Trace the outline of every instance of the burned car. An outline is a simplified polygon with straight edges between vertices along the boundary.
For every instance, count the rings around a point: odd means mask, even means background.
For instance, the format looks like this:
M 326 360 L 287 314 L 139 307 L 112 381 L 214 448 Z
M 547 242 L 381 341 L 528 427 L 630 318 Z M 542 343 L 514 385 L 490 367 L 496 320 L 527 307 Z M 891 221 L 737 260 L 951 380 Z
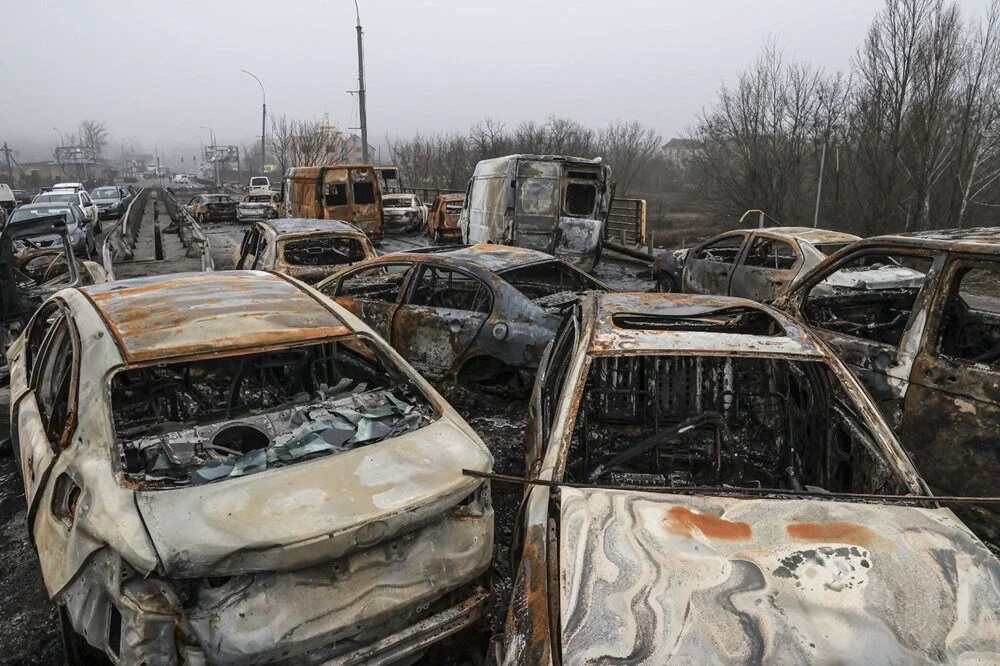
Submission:
M 224 221 L 232 221 L 237 219 L 237 202 L 232 196 L 225 194 L 201 194 L 193 197 L 183 208 L 200 224 L 207 222 Z
M 66 287 L 89 285 L 105 282 L 108 278 L 102 266 L 92 261 L 83 260 L 75 254 L 65 216 L 57 213 L 52 215 L 32 218 L 0 229 L 0 351 L 5 350 L 20 333 L 40 304 L 54 293 Z
M 294 277 L 308 283 L 313 284 L 346 266 L 376 257 L 376 253 L 369 238 L 359 229 L 343 221 L 285 218 L 256 222 L 246 231 L 243 240 L 233 252 L 233 263 L 236 269 L 250 269 L 271 270 Z
M 494 655 L 505 664 L 600 663 L 893 663 L 954 662 L 998 657 L 997 609 L 1000 605 L 1000 561 L 946 508 L 938 508 L 878 409 L 849 369 L 799 323 L 767 307 L 745 299 L 639 294 L 589 296 L 565 321 L 540 367 L 529 407 L 526 454 L 529 478 L 512 548 L 515 577 L 505 628 Z
M 256 220 L 277 218 L 279 214 L 278 207 L 281 193 L 267 189 L 251 189 L 243 198 L 237 206 L 237 222 L 246 222 Z
M 437 196 L 431 206 L 428 215 L 426 229 L 428 235 L 437 243 L 452 241 L 462 242 L 462 232 L 459 222 L 465 199 L 465 194 L 445 194 Z
M 115 664 L 303 663 L 391 661 L 409 657 L 481 617 L 490 595 L 480 582 L 491 561 L 493 518 L 488 485 L 463 475 L 463 468 L 489 470 L 493 458 L 477 436 L 425 381 L 363 323 L 311 289 L 283 276 L 258 272 L 224 272 L 211 275 L 182 273 L 61 291 L 42 305 L 10 352 L 13 445 L 24 483 L 29 528 L 47 591 L 58 607 L 71 664 L 102 651 Z
M 866 239 L 817 267 L 775 304 L 808 323 L 860 377 L 900 436 L 918 469 L 937 493 L 971 496 L 1000 496 L 1000 229 L 986 228 L 902 234 Z M 982 537 L 1000 550 L 1000 504 L 956 507 L 956 512 Z
M 565 313 L 577 302 L 581 294 L 611 289 L 565 262 L 538 251 L 486 244 L 456 249 L 431 249 L 385 255 L 336 274 L 316 285 L 318 289 L 364 320 L 425 375 L 440 380 L 457 382 L 491 392 L 520 393 L 527 389 L 544 350 Z
M 769 228 L 734 230 L 709 239 L 687 251 L 679 262 L 670 263 L 665 256 L 654 268 L 654 276 L 663 291 L 682 291 L 686 293 L 730 296 L 747 298 L 761 302 L 770 302 L 828 256 L 860 238 L 841 232 L 805 227 L 774 227 Z
M 428 208 L 417 195 L 405 193 L 389 193 L 382 196 L 384 228 L 386 232 L 404 232 L 420 229 L 426 226 L 428 217 Z

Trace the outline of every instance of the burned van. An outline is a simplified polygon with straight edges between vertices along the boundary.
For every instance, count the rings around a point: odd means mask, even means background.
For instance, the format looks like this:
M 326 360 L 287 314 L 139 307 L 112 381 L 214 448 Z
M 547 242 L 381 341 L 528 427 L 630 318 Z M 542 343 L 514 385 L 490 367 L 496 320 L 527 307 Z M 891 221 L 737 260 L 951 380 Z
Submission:
M 552 254 L 585 270 L 592 268 L 599 258 L 604 225 L 611 199 L 610 168 L 599 160 L 564 156 L 512 155 L 479 162 L 470 181 L 460 223 L 466 243 L 498 243 L 528 248 Z
M 289 168 L 284 177 L 284 196 L 286 204 L 286 216 L 294 218 L 329 219 L 345 221 L 361 229 L 375 242 L 379 242 L 383 235 L 381 190 L 374 168 L 368 165 L 328 165 Z

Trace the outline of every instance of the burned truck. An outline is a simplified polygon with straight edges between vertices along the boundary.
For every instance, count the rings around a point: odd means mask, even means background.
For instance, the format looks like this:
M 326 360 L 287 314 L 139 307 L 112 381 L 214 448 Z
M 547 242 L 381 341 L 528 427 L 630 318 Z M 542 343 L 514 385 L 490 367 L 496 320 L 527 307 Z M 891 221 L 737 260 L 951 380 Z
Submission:
M 495 243 L 518 246 L 551 254 L 584 270 L 590 270 L 599 260 L 604 227 L 611 200 L 611 169 L 599 159 L 549 155 L 512 155 L 479 162 L 469 183 L 460 222 L 466 243 Z

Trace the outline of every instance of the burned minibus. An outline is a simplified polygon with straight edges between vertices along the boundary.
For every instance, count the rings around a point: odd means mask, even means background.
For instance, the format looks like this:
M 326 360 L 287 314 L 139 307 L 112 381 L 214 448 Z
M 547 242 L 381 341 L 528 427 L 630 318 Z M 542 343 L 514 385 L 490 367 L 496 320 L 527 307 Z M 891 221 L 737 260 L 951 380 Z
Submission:
M 288 169 L 284 178 L 284 197 L 286 204 L 286 216 L 293 218 L 328 219 L 345 221 L 359 228 L 375 243 L 381 242 L 383 234 L 383 216 L 381 190 L 374 168 L 368 165 L 328 165 L 324 166 L 298 167 Z
M 611 199 L 611 169 L 598 158 L 592 159 L 553 155 L 512 155 L 479 162 L 469 183 L 460 223 L 465 243 L 498 243 L 528 248 L 552 254 L 585 270 L 591 269 L 599 259 L 604 226 Z

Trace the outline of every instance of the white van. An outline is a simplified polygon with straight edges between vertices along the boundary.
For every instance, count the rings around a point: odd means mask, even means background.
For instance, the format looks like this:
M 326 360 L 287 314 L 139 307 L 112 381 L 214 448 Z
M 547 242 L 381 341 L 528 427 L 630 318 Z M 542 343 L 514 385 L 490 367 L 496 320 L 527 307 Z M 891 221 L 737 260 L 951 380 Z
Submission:
M 473 244 L 486 242 L 519 246 L 552 254 L 585 270 L 590 270 L 599 260 L 604 227 L 611 200 L 611 169 L 599 159 L 549 155 L 512 155 L 478 162 L 469 184 L 460 221 L 465 242 Z
M 190 176 L 187 174 L 176 174 L 173 178 L 173 183 L 178 184 L 190 184 Z

